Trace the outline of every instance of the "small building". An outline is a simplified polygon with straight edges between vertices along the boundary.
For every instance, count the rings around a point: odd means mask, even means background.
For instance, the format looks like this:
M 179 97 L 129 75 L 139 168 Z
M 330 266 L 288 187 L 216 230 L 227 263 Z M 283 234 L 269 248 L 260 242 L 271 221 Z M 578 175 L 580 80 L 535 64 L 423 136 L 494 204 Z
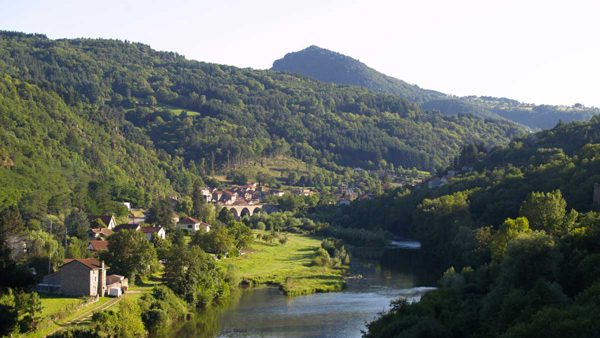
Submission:
M 172 219 L 173 225 L 175 225 L 179 222 L 180 218 L 181 217 L 177 214 L 173 214 Z
M 186 218 L 182 220 L 177 224 L 177 228 L 186 230 L 190 233 L 194 233 L 198 231 L 203 230 L 207 232 L 209 232 L 211 226 L 208 224 L 198 220 L 190 217 L 186 217 Z
M 121 202 L 122 204 L 126 206 L 128 211 L 131 210 L 131 202 Z
M 452 177 L 456 176 L 458 173 L 458 171 L 456 170 L 448 170 L 448 175 Z
M 35 289 L 39 291 L 49 292 L 78 297 L 103 297 L 106 293 L 106 273 L 109 267 L 105 266 L 104 262 L 94 258 L 88 258 L 84 259 L 65 259 L 63 264 L 57 272 L 44 277 L 42 283 L 38 284 Z
M 428 182 L 428 188 L 431 189 L 437 188 L 441 186 L 442 184 L 441 179 L 437 177 L 432 177 Z
M 153 235 L 155 235 L 159 238 L 161 239 L 165 239 L 166 237 L 166 233 L 163 227 L 142 227 L 137 230 L 145 234 L 147 240 L 151 240 Z
M 98 252 L 103 251 L 108 249 L 108 246 L 109 242 L 104 240 L 91 240 L 89 245 L 88 246 L 88 250 L 92 251 L 93 252 Z
M 285 192 L 284 191 L 276 190 L 272 190 L 271 189 L 270 194 L 274 196 L 280 197 L 285 195 Z
M 114 288 L 118 288 L 124 292 L 126 292 L 128 288 L 128 279 L 123 276 L 119 275 L 109 275 L 111 276 L 107 276 L 106 282 L 106 286 L 107 290 L 113 289 Z
M 113 215 L 91 215 L 89 216 L 88 217 L 88 221 L 91 224 L 97 223 L 98 221 L 102 221 L 107 227 L 109 229 L 113 229 L 116 225 L 116 221 Z

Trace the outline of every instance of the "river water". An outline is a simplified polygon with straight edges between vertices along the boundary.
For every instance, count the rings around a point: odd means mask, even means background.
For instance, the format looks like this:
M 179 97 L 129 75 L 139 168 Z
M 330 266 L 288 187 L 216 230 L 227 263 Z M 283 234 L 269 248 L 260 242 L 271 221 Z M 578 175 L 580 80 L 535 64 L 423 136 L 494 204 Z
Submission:
M 199 313 L 196 319 L 187 323 L 175 333 L 172 337 L 201 338 L 228 337 L 280 337 L 284 338 L 299 337 L 317 337 L 346 338 L 361 337 L 361 330 L 365 330 L 367 322 L 373 320 L 381 312 L 389 309 L 390 301 L 403 297 L 410 301 L 418 301 L 423 293 L 433 289 L 434 281 L 421 278 L 416 272 L 405 269 L 389 269 L 373 263 L 353 262 L 352 269 L 354 273 L 361 274 L 363 279 L 348 280 L 348 286 L 343 292 L 333 293 L 322 293 L 293 297 L 284 297 L 276 287 L 255 288 L 242 291 L 239 295 L 232 297 L 228 302 Z

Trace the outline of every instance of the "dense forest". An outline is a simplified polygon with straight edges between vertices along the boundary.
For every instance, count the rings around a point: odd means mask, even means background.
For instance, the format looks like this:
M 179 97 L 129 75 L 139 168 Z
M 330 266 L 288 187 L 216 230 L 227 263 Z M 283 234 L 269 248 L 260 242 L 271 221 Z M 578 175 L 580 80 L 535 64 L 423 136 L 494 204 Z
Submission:
M 594 115 L 600 113 L 600 109 L 577 104 L 571 107 L 565 106 L 539 105 L 527 104 L 514 100 L 502 98 L 469 96 L 465 97 L 457 97 L 431 90 L 427 90 L 398 79 L 388 76 L 373 69 L 361 62 L 348 56 L 315 46 L 311 46 L 303 50 L 286 54 L 284 58 L 274 61 L 272 70 L 305 75 L 318 80 L 331 83 L 352 85 L 365 87 L 376 92 L 390 94 L 402 97 L 419 104 L 426 110 L 435 109 L 446 115 L 467 114 L 488 118 L 514 121 L 535 130 L 552 128 L 560 121 L 566 122 L 577 121 L 587 121 Z
M 453 165 L 439 172 L 440 177 L 453 170 L 462 172 L 440 187 L 431 189 L 425 184 L 415 188 L 393 190 L 372 200 L 356 202 L 333 213 L 323 213 L 334 225 L 358 228 L 378 229 L 380 225 L 398 234 L 415 237 L 422 242 L 424 254 L 438 266 L 448 270 L 439 283 L 440 289 L 425 295 L 420 303 L 410 304 L 400 301 L 393 304 L 393 309 L 371 324 L 365 337 L 488 337 L 492 336 L 509 337 L 590 337 L 598 335 L 597 314 L 599 309 L 597 264 L 600 253 L 599 238 L 598 200 L 594 200 L 594 184 L 600 183 L 600 118 L 594 116 L 590 122 L 561 123 L 552 129 L 515 139 L 506 147 L 488 150 L 475 144 L 465 147 Z
M 483 142 L 490 145 L 504 144 L 522 131 L 513 124 L 464 116 L 447 117 L 434 112 L 424 112 L 417 105 L 390 95 L 375 94 L 359 87 L 338 86 L 270 71 L 259 71 L 191 61 L 175 53 L 157 52 L 145 45 L 111 40 L 51 40 L 42 35 L 3 32 L 0 37 L 0 71 L 4 74 L 0 134 L 3 140 L 1 177 L 8 188 L 2 190 L 3 207 L 19 201 L 24 209 L 36 210 L 30 217 L 44 214 L 50 203 L 52 212 L 66 204 L 77 204 L 70 195 L 74 190 L 84 196 L 91 184 L 109 182 L 108 193 L 112 200 L 131 200 L 136 205 L 148 205 L 156 194 L 189 193 L 194 180 L 208 179 L 206 175 L 250 160 L 284 154 L 333 170 L 343 166 L 360 166 L 378 168 L 381 161 L 393 165 L 431 170 L 449 162 L 467 142 Z M 31 168 L 38 168 L 48 174 L 41 175 Z M 102 210 L 89 206 L 89 212 Z

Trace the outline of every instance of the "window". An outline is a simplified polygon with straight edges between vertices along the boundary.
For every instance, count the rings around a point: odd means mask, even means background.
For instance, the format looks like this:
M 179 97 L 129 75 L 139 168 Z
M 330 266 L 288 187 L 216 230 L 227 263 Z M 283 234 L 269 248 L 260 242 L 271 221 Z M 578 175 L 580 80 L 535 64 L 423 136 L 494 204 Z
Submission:
M 188 225 L 188 229 L 192 229 L 192 225 Z

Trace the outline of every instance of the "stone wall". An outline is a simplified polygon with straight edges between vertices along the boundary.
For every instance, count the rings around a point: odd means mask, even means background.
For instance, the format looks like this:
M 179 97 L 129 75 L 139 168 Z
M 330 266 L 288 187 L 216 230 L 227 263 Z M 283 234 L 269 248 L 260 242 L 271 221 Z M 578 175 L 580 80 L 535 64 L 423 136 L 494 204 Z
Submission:
M 95 296 L 97 293 L 97 287 L 98 279 L 94 283 L 93 272 L 95 271 L 96 277 L 97 279 L 98 274 L 97 270 L 91 270 L 84 265 L 76 261 L 70 263 L 65 265 L 61 268 L 61 290 L 62 294 L 74 296 Z

